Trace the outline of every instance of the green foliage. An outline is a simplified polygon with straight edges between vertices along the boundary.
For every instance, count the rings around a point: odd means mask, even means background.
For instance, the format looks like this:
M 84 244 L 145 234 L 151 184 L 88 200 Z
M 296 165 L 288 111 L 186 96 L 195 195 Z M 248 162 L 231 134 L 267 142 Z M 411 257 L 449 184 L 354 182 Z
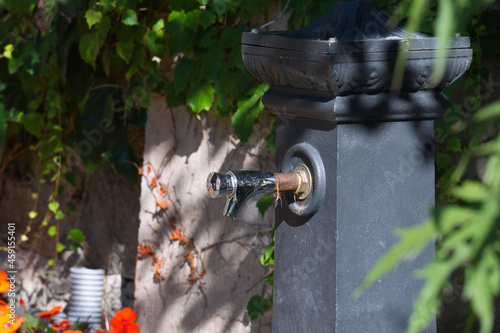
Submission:
M 253 321 L 259 317 L 259 315 L 263 315 L 268 311 L 272 309 L 272 296 L 268 299 L 262 299 L 262 297 L 258 295 L 253 295 L 250 299 L 247 305 L 247 311 L 250 318 Z
M 480 37 L 489 34 L 490 41 L 496 33 L 481 22 L 482 14 L 466 21 L 465 17 L 478 13 L 477 5 L 465 0 L 459 4 L 441 1 L 437 12 L 436 29 L 439 37 L 444 38 L 439 47 L 446 47 L 451 33 L 464 22 L 470 22 L 468 29 L 475 56 L 467 77 L 461 85 L 450 87 L 446 93 L 459 100 L 467 96 L 461 104 L 452 105 L 441 120 L 436 122 L 436 141 L 443 144 L 443 150 L 436 154 L 436 175 L 438 179 L 438 197 L 441 204 L 436 207 L 431 217 L 422 224 L 396 232 L 400 239 L 377 263 L 353 295 L 358 296 L 375 281 L 408 257 L 414 256 L 423 247 L 432 246 L 437 239 L 436 258 L 426 264 L 418 273 L 419 278 L 425 279 L 424 287 L 414 305 L 414 311 L 409 321 L 408 332 L 419 332 L 426 327 L 429 319 L 441 310 L 441 295 L 446 289 L 453 274 L 463 273 L 464 289 L 462 297 L 470 302 L 471 309 L 479 320 L 481 333 L 492 332 L 494 320 L 494 299 L 500 297 L 500 241 L 498 237 L 500 226 L 500 103 L 496 101 L 481 109 L 481 103 L 491 96 L 483 94 L 485 90 L 491 93 L 493 89 L 488 80 L 489 74 L 484 68 L 484 52 L 491 59 L 500 55 L 499 47 L 485 42 L 488 38 Z M 484 174 L 477 179 L 465 178 L 466 172 L 478 157 L 486 162 Z M 416 21 L 418 15 L 410 11 Z M 488 22 L 492 18 L 485 16 Z M 481 3 L 488 4 L 489 0 Z M 435 77 L 440 75 L 438 70 Z
M 257 201 L 256 205 L 262 217 L 264 217 L 265 212 L 274 204 L 275 200 L 275 195 L 267 195 L 262 197 Z
M 267 87 L 259 84 L 246 69 L 241 58 L 241 34 L 251 28 L 249 20 L 265 14 L 268 3 L 263 0 L 244 1 L 224 0 L 213 1 L 199 0 L 160 2 L 156 0 L 99 1 L 63 0 L 44 1 L 24 0 L 15 1 L 7 0 L 0 5 L 0 74 L 3 78 L 0 87 L 0 159 L 9 140 L 22 143 L 24 149 L 35 151 L 39 158 L 43 183 L 50 183 L 54 190 L 49 196 L 35 199 L 34 209 L 27 215 L 33 223 L 38 223 L 39 227 L 30 238 L 34 242 L 43 231 L 60 238 L 59 221 L 64 220 L 67 214 L 58 205 L 58 197 L 64 194 L 62 181 L 71 181 L 66 176 L 73 155 L 83 160 L 88 171 L 92 172 L 106 159 L 136 187 L 139 178 L 134 165 L 143 156 L 135 156 L 128 141 L 132 129 L 144 127 L 150 92 L 164 94 L 169 107 L 184 105 L 200 119 L 202 112 L 215 112 L 221 118 L 231 118 L 236 133 L 243 145 L 251 135 L 254 122 L 263 109 L 261 98 Z M 48 214 L 38 214 L 42 203 L 48 205 Z M 31 229 L 31 223 L 21 238 L 25 242 Z
M 262 299 L 262 297 L 258 295 L 252 296 L 247 304 L 247 312 L 252 321 L 258 318 L 259 315 L 264 315 L 268 311 L 272 309 L 273 300 L 272 295 L 266 299 Z M 265 250 L 261 256 L 260 261 L 263 266 L 274 265 L 274 251 L 275 247 L 274 238 L 274 230 L 270 232 L 271 239 L 271 243 L 266 246 Z M 263 280 L 268 284 L 273 285 L 274 281 L 274 267 L 264 276 Z M 274 195 L 272 198 L 274 202 Z
M 85 240 L 83 233 L 80 229 L 76 229 L 76 228 L 70 231 L 68 236 L 67 238 L 68 240 L 72 240 L 72 244 L 70 245 L 70 249 L 72 250 L 76 250 Z
M 23 312 L 24 321 L 22 325 L 20 330 L 23 332 L 34 333 L 56 333 L 61 332 L 61 330 L 53 328 L 53 325 L 59 325 L 51 316 L 49 319 L 42 319 L 39 315 L 35 316 L 27 311 Z M 83 333 L 88 333 L 92 331 L 92 329 L 89 323 L 85 321 L 81 322 L 77 321 L 64 329 L 64 331 L 80 331 Z

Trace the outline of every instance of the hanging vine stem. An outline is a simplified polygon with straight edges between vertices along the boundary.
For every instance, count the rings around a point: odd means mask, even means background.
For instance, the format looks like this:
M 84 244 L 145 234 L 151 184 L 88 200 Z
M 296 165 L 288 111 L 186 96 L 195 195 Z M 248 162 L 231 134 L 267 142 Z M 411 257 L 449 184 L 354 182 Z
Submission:
M 288 0 L 283 10 L 276 18 L 271 21 L 268 22 L 260 26 L 260 29 L 262 29 L 272 24 L 278 20 L 282 18 L 287 10 L 290 3 L 290 0 Z
M 248 236 L 256 234 L 265 233 L 271 232 L 274 229 L 271 228 L 267 229 L 257 230 L 241 234 L 232 238 L 225 239 L 221 240 L 218 241 L 203 247 L 200 250 L 200 252 L 203 252 L 218 245 L 225 243 L 229 243 L 237 241 L 237 240 L 245 237 Z

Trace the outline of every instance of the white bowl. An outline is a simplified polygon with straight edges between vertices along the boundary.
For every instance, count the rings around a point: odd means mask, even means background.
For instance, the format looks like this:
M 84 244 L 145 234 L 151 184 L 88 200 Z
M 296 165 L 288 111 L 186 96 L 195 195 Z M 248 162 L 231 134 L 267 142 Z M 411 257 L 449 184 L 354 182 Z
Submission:
M 83 267 L 71 267 L 70 269 L 70 273 L 82 274 L 95 275 L 104 275 L 105 271 L 104 269 L 91 269 Z

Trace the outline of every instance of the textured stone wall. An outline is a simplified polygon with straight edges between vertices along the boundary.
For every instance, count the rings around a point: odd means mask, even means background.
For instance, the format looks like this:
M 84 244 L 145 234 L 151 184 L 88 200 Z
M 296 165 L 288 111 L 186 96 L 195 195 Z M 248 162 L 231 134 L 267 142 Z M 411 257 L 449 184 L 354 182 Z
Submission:
M 200 114 L 200 121 L 183 108 L 166 108 L 163 98 L 153 99 L 146 126 L 143 178 L 141 183 L 139 243 L 142 253 L 137 263 L 135 283 L 135 309 L 138 313 L 138 323 L 144 332 L 270 332 L 270 315 L 251 323 L 246 311 L 246 304 L 253 294 L 268 296 L 272 290 L 262 282 L 249 291 L 252 286 L 261 280 L 268 270 L 260 264 L 259 257 L 269 241 L 269 232 L 274 218 L 270 209 L 263 220 L 255 206 L 255 200 L 248 203 L 235 222 L 221 216 L 225 200 L 211 200 L 206 193 L 205 183 L 209 172 L 247 169 L 274 170 L 274 153 L 266 150 L 264 140 L 271 128 L 272 119 L 264 114 L 255 126 L 255 134 L 247 144 L 241 145 L 232 134 L 230 120 L 217 118 L 214 112 Z M 170 205 L 165 210 L 156 204 L 156 200 L 165 201 Z

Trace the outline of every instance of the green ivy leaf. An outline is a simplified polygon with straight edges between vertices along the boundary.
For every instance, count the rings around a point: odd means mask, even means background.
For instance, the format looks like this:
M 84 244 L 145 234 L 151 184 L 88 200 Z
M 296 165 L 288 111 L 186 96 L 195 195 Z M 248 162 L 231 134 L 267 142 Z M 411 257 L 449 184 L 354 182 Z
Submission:
M 185 21 L 186 15 L 184 11 L 173 11 L 169 14 L 168 18 L 168 22 L 171 22 L 175 20 L 178 20 L 183 23 Z
M 187 101 L 190 107 L 195 113 L 199 113 L 204 110 L 208 111 L 211 107 L 213 103 L 214 99 L 214 87 L 210 84 L 207 83 L 203 85 L 196 85 L 191 88 L 187 97 Z
M 58 210 L 55 214 L 55 218 L 56 220 L 60 220 L 64 218 L 66 216 L 64 212 L 60 210 Z
M 125 14 L 122 20 L 122 23 L 129 26 L 139 25 L 138 20 L 136 12 L 132 9 L 131 10 L 130 8 L 125 11 Z
M 275 196 L 273 195 L 262 196 L 257 202 L 256 205 L 263 218 L 265 213 L 274 203 L 275 201 Z
M 50 266 L 54 265 L 54 261 L 55 260 L 51 259 L 49 260 L 48 260 L 47 264 Z
M 35 217 L 39 214 L 35 211 L 30 211 L 29 214 L 28 213 L 30 219 L 32 219 L 37 218 Z
M 461 143 L 459 138 L 455 136 L 449 138 L 446 144 L 446 148 L 451 151 L 459 152 L 462 151 Z
M 268 245 L 267 246 L 264 252 L 261 256 L 261 263 L 263 266 L 272 265 L 274 264 L 274 253 L 275 247 L 274 243 Z
M 199 18 L 201 13 L 199 9 L 196 9 L 192 11 L 187 13 L 186 16 L 185 23 L 186 27 L 190 28 L 191 30 L 196 31 L 199 23 Z
M 60 204 L 58 203 L 60 202 L 53 201 L 55 202 L 50 202 L 48 205 L 49 210 L 53 213 L 55 214 L 56 213 L 58 209 Z
M 91 65 L 95 70 L 95 61 L 99 52 L 100 46 L 99 35 L 98 31 L 91 34 L 87 33 L 83 34 L 80 40 L 79 44 L 79 48 L 80 54 L 83 60 Z
M 163 31 L 163 30 L 165 27 L 165 23 L 163 18 L 161 19 L 160 19 L 152 26 L 152 30 L 156 32 Z M 162 37 L 161 35 L 160 37 Z
M 67 208 L 70 213 L 75 216 L 77 216 L 76 206 L 75 203 L 71 202 L 70 201 L 67 205 Z
M 240 138 L 240 140 L 244 143 L 249 139 L 253 131 L 253 126 L 255 121 L 258 117 L 260 109 L 257 107 L 247 111 L 244 109 L 238 109 L 236 113 L 231 117 L 233 127 L 236 135 Z
M 117 43 L 116 47 L 116 51 L 119 57 L 123 59 L 127 64 L 132 56 L 134 48 L 134 44 L 132 40 L 121 40 Z
M 238 108 L 234 115 L 231 118 L 233 127 L 236 134 L 242 142 L 246 142 L 249 138 L 253 130 L 253 125 L 258 116 L 261 109 L 261 106 L 259 102 L 262 96 L 267 90 L 269 87 L 264 84 L 260 84 L 254 91 L 251 97 L 238 103 Z M 253 106 L 258 105 L 255 107 Z
M 240 44 L 241 38 L 243 32 L 244 27 L 242 26 L 237 27 L 239 28 L 234 28 L 230 27 L 225 29 L 224 30 L 221 34 L 220 39 L 221 46 L 224 48 L 230 48 L 235 47 L 235 46 Z
M 101 36 L 104 37 L 107 35 L 111 27 L 111 18 L 110 20 L 109 16 L 105 16 L 102 20 L 100 24 L 99 23 L 99 28 Z
M 231 11 L 236 8 L 238 4 L 236 0 L 214 0 L 209 2 L 212 6 L 214 10 L 219 16 L 223 16 L 226 13 Z
M 68 236 L 68 238 L 77 244 L 84 242 L 84 237 L 83 233 L 80 229 L 76 229 L 76 228 L 71 230 Z
M 205 10 L 201 12 L 199 17 L 199 21 L 202 26 L 202 27 L 206 29 L 209 26 L 215 23 L 216 17 L 216 15 L 212 12 L 208 10 Z
M 182 58 L 176 67 L 175 72 L 175 76 L 174 85 L 176 94 L 185 89 L 189 81 L 189 76 L 191 72 L 195 66 L 195 62 L 190 59 Z
M 52 237 L 56 235 L 57 230 L 56 226 L 52 226 L 47 230 L 47 234 Z
M 38 113 L 32 112 L 29 113 L 23 116 L 22 121 L 25 129 L 30 133 L 38 137 L 40 137 L 42 132 L 42 130 L 44 123 L 44 119 L 42 115 Z
M 146 44 L 150 53 L 155 56 L 160 57 L 164 54 L 165 50 L 165 46 L 162 40 L 160 38 L 159 43 L 157 42 L 158 38 L 155 34 L 156 33 L 151 33 L 147 36 L 146 40 Z
M 89 29 L 91 29 L 93 25 L 97 24 L 101 21 L 102 17 L 102 13 L 99 11 L 95 11 L 92 9 L 88 9 L 85 14 L 85 18 L 87 23 L 89 27 Z
M 215 48 L 205 53 L 201 62 L 202 63 L 201 72 L 202 77 L 208 78 L 212 82 L 217 82 L 218 71 L 222 62 L 224 58 L 224 53 L 222 49 Z
M 436 159 L 435 163 L 438 170 L 443 168 L 449 164 L 450 160 L 450 155 L 449 155 L 442 153 L 438 153 L 436 157 Z
M 14 50 L 14 46 L 11 44 L 7 44 L 4 48 L 3 56 L 8 59 L 11 59 L 12 57 L 12 51 Z
M 66 247 L 66 246 L 60 243 L 59 242 L 56 246 L 56 251 L 59 253 L 63 251 Z
M 26 236 L 28 235 L 23 234 L 22 236 L 21 234 L 20 240 L 23 242 L 25 242 L 29 240 L 30 239 Z
M 270 299 L 263 299 L 260 295 L 256 295 L 251 297 L 247 305 L 247 311 L 249 316 L 252 321 L 256 320 L 259 316 L 264 314 L 268 311 L 272 309 L 272 300 Z

